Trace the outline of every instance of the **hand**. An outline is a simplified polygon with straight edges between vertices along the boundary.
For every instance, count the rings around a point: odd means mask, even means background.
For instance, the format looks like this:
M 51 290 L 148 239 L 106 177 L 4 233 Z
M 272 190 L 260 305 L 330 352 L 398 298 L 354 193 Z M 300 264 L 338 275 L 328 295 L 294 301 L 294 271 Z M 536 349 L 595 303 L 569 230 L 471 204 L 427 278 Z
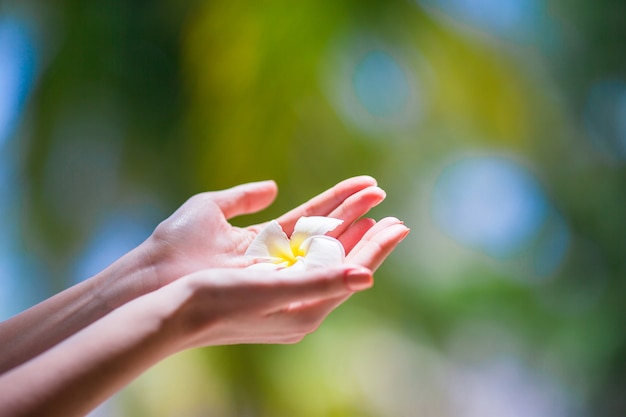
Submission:
M 410 231 L 401 221 L 393 217 L 387 217 L 376 223 L 361 236 L 346 257 L 347 264 L 361 265 L 375 271 L 402 240 L 407 236 Z M 319 308 L 325 310 L 327 315 L 350 297 L 352 293 L 347 293 L 323 301 Z
M 238 186 L 227 190 L 200 194 L 193 197 L 171 216 L 159 225 L 154 232 L 145 242 L 93 277 L 41 303 L 0 326 L 0 336 L 12 339 L 12 344 L 4 344 L 0 352 L 0 373 L 27 361 L 123 305 L 193 272 L 210 268 L 240 268 L 247 265 L 248 260 L 241 256 L 263 225 L 257 225 L 244 228 L 233 227 L 228 221 L 233 216 L 262 210 L 272 202 L 277 193 L 276 184 L 270 181 Z M 343 219 L 344 223 L 332 232 L 346 248 L 347 261 L 374 270 L 385 258 L 408 231 L 397 219 L 384 219 L 378 223 L 361 216 L 384 199 L 385 194 L 371 177 L 362 176 L 349 179 L 342 182 L 278 219 L 287 233 L 291 233 L 296 222 L 302 216 L 321 215 Z M 327 311 L 335 307 L 328 303 Z M 337 299 L 335 305 L 343 300 Z
M 42 410 L 60 415 L 81 415 L 155 363 L 176 351 L 195 346 L 240 343 L 293 343 L 315 330 L 327 315 L 354 292 L 372 286 L 372 273 L 409 231 L 397 218 L 385 218 L 379 222 L 361 217 L 386 196 L 371 177 L 356 177 L 343 182 L 277 219 L 289 235 L 300 216 L 321 215 L 343 219 L 344 223 L 332 233 L 346 248 L 348 265 L 310 271 L 257 271 L 243 268 L 248 262 L 242 255 L 263 225 L 240 228 L 230 226 L 228 219 L 237 215 L 257 211 L 269 205 L 276 195 L 276 185 L 272 182 L 249 184 L 222 191 L 197 195 L 161 224 L 143 244 L 97 275 L 5 322 L 0 327 L 0 336 L 11 341 L 0 348 L 0 372 L 7 371 L 0 379 L 0 387 L 9 394 L 0 399 L 0 408 L 20 414 L 38 415 Z M 29 391 L 21 389 L 27 383 Z
M 242 255 L 263 225 L 258 225 L 242 228 L 232 226 L 228 221 L 232 217 L 259 211 L 267 207 L 276 198 L 277 188 L 273 180 L 237 186 L 226 190 L 199 194 L 192 197 L 167 219 L 160 224 L 152 235 L 142 246 L 150 265 L 151 273 L 142 279 L 146 288 L 143 292 L 154 290 L 192 272 L 210 268 L 246 267 L 250 262 Z M 344 223 L 333 232 L 333 236 L 339 238 L 348 254 L 375 223 L 371 218 L 357 220 L 385 198 L 385 192 L 377 187 L 374 179 L 366 175 L 345 180 L 302 205 L 281 216 L 278 220 L 287 234 L 291 233 L 296 222 L 300 217 L 315 215 L 328 216 L 343 219 Z M 374 267 L 362 258 L 355 258 L 365 266 Z
M 184 329 L 185 334 L 174 338 L 187 341 L 180 349 L 202 346 L 244 343 L 296 343 L 308 334 L 316 330 L 328 314 L 349 298 L 354 292 L 366 289 L 373 285 L 372 270 L 376 269 L 410 231 L 396 218 L 385 218 L 368 229 L 346 257 L 349 264 L 331 268 L 323 268 L 299 272 L 287 269 L 281 271 L 241 269 L 213 269 L 196 272 L 162 289 L 169 292 L 172 287 L 184 286 L 189 294 L 182 308 L 176 310 L 180 320 L 174 322 L 174 328 Z M 173 297 L 168 295 L 163 298 L 171 301 Z
M 191 347 L 240 343 L 294 343 L 316 329 L 326 315 L 325 301 L 371 286 L 372 280 L 371 272 L 363 268 L 343 265 L 333 268 L 308 271 L 263 271 L 248 269 L 213 269 L 197 272 L 129 302 L 65 340 L 55 347 L 47 350 L 0 376 L 0 409 L 8 415 L 82 416 L 156 363 L 175 353 Z
M 172 316 L 163 321 L 170 324 L 164 331 L 177 346 L 176 351 L 193 347 L 248 343 L 296 343 L 308 334 L 316 330 L 328 314 L 327 302 L 371 287 L 373 282 L 371 270 L 358 266 L 343 265 L 338 267 L 301 271 L 265 271 L 245 269 L 213 269 L 200 271 L 185 277 L 157 291 L 153 298 L 160 297 L 171 305 L 173 300 L 182 300 L 174 310 Z M 158 309 L 163 312 L 168 309 Z

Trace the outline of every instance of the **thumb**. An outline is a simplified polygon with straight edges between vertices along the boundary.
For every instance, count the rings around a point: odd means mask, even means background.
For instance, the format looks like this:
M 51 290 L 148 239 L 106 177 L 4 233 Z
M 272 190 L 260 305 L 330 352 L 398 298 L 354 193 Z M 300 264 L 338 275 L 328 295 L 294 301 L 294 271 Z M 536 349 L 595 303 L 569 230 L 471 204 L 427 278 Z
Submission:
M 212 192 L 210 193 L 210 197 L 220 208 L 227 219 L 240 215 L 257 212 L 269 206 L 274 200 L 278 191 L 276 183 L 270 180 L 239 185 L 225 190 Z

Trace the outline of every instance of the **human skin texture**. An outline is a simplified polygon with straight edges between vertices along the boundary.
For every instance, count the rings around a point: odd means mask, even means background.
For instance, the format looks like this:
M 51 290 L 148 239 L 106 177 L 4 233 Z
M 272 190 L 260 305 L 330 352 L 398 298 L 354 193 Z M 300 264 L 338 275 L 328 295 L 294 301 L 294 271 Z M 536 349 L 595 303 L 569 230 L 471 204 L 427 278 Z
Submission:
M 397 218 L 385 218 L 378 222 L 362 216 L 384 199 L 385 194 L 371 177 L 361 176 L 345 180 L 277 219 L 288 235 L 300 217 L 313 215 L 339 218 L 344 222 L 329 234 L 341 241 L 347 254 L 345 265 L 311 271 L 257 271 L 246 269 L 252 260 L 242 255 L 262 226 L 234 227 L 227 221 L 234 216 L 261 211 L 276 198 L 277 188 L 273 180 L 247 184 L 220 191 L 203 193 L 192 197 L 167 219 L 160 224 L 146 241 L 97 275 L 0 324 L 0 411 L 0 415 L 14 416 L 29 415 L 83 415 L 159 361 L 182 350 L 197 347 L 241 343 L 295 343 L 317 328 L 328 314 L 352 294 L 370 287 L 373 282 L 372 274 L 409 231 Z

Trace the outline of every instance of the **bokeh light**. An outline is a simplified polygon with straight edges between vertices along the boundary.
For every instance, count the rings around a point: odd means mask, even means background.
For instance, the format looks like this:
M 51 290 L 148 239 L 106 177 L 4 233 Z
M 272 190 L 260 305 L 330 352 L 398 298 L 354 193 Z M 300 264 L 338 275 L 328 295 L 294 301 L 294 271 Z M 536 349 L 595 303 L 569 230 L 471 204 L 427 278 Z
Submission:
M 48 281 L 50 277 L 41 261 L 36 256 L 25 249 L 25 243 L 23 237 L 23 226 L 20 220 L 20 211 L 23 194 L 22 187 L 24 183 L 18 171 L 18 163 L 7 150 L 13 149 L 13 146 L 5 146 L 5 151 L 0 152 L 0 297 L 0 320 L 6 319 L 20 312 L 45 298 L 50 293 L 50 286 Z
M 20 172 L 20 164 L 14 152 L 21 147 L 11 140 L 16 134 L 28 96 L 34 85 L 37 69 L 37 57 L 35 43 L 27 21 L 9 14 L 3 15 L 0 9 L 0 231 L 0 298 L 0 320 L 13 316 L 44 298 L 48 294 L 49 288 L 46 284 L 47 277 L 36 256 L 24 252 L 20 218 L 24 181 Z
M 0 148 L 8 140 L 15 130 L 27 97 L 34 83 L 37 68 L 36 63 L 37 59 L 35 46 L 27 24 L 23 21 L 13 17 L 0 15 L 0 63 L 0 109 Z
M 425 114 L 428 99 L 426 89 L 422 86 L 424 77 L 427 72 L 424 58 L 415 50 L 407 50 L 401 46 L 382 41 L 371 35 L 356 33 L 336 41 L 325 66 L 323 77 L 323 83 L 330 100 L 347 124 L 371 136 L 386 140 L 419 125 Z
M 571 235 L 567 223 L 557 211 L 534 175 L 518 161 L 508 156 L 486 155 L 462 157 L 446 165 L 438 176 L 432 192 L 431 212 L 434 221 L 439 229 L 463 245 L 486 254 L 498 260 L 506 260 L 505 267 L 519 271 L 519 278 L 526 280 L 544 279 L 553 275 L 564 262 L 570 245 Z
M 420 4 L 431 10 L 442 12 L 458 22 L 469 25 L 501 38 L 517 41 L 526 41 L 539 39 L 535 34 L 542 29 L 543 20 L 547 16 L 543 12 L 543 0 L 418 0 Z
M 21 0 L 0 5 L 0 318 L 5 318 L 99 271 L 149 236 L 154 227 L 193 194 L 266 178 L 276 179 L 281 192 L 268 210 L 232 220 L 239 226 L 273 219 L 347 176 L 366 174 L 376 177 L 388 198 L 371 212 L 373 219 L 397 215 L 412 231 L 376 274 L 375 287 L 355 295 L 330 315 L 318 331 L 294 346 L 227 346 L 187 351 L 156 366 L 95 412 L 98 417 L 164 417 L 174 415 L 388 417 L 427 415 L 446 417 L 590 416 L 623 417 L 626 413 L 622 390 L 626 352 L 623 329 L 626 258 L 625 179 L 626 131 L 626 55 L 622 52 L 626 29 L 626 2 L 566 2 L 558 0 L 377 0 L 365 2 L 336 2 L 269 0 L 258 4 L 233 0 L 146 3 L 140 0 L 46 3 L 39 0 Z
M 383 117 L 401 112 L 407 104 L 409 92 L 409 85 L 405 75 L 392 56 L 382 51 L 370 51 L 357 65 L 353 79 L 355 92 L 361 104 L 374 116 Z
M 548 203 L 538 184 L 528 172 L 512 160 L 501 157 L 470 157 L 452 164 L 444 169 L 435 186 L 433 197 L 433 216 L 437 224 L 446 232 L 464 244 L 474 247 L 496 257 L 505 257 L 510 256 L 523 247 L 536 235 L 546 218 L 548 210 Z

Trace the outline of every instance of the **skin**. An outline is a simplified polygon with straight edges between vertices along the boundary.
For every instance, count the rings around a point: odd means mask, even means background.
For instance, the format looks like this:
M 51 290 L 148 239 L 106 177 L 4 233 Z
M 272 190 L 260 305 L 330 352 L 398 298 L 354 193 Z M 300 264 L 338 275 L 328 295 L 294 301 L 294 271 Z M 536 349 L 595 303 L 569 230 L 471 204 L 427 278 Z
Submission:
M 226 190 L 199 194 L 189 199 L 171 216 L 160 224 L 146 241 L 97 275 L 0 324 L 0 411 L 6 416 L 75 416 L 84 415 L 150 367 L 172 354 L 195 347 L 245 343 L 295 343 L 316 329 L 330 312 L 357 291 L 369 288 L 373 283 L 373 272 L 409 232 L 399 219 L 386 218 L 378 222 L 363 216 L 386 196 L 370 176 L 349 178 L 280 217 L 278 221 L 289 235 L 300 216 L 319 215 L 341 218 L 345 222 L 332 233 L 346 248 L 346 264 L 339 267 L 297 273 L 288 271 L 256 271 L 244 268 L 251 262 L 242 255 L 263 225 L 241 228 L 230 225 L 229 218 L 265 209 L 276 198 L 277 186 L 271 181 L 246 184 Z

